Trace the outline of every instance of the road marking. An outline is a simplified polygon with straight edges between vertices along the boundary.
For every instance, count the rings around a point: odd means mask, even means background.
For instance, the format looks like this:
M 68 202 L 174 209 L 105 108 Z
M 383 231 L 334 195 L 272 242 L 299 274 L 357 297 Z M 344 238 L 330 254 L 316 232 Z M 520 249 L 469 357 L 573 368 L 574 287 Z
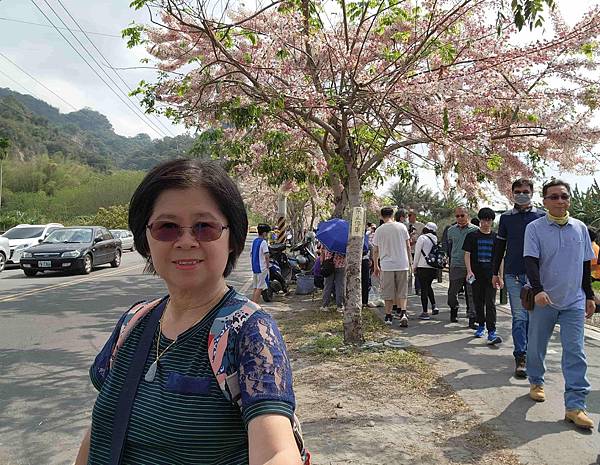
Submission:
M 240 294 L 245 295 L 245 294 L 248 290 L 252 284 L 253 280 L 253 277 L 250 277 L 244 284 L 240 289 L 239 292 Z
M 125 268 L 121 268 L 101 274 L 96 274 L 92 276 L 91 275 L 67 282 L 51 285 L 41 288 L 10 295 L 2 298 L 0 298 L 0 302 L 5 302 L 15 300 L 19 298 L 32 295 L 59 288 L 67 287 L 95 279 L 97 277 L 112 276 L 126 272 L 143 266 L 143 263 Z

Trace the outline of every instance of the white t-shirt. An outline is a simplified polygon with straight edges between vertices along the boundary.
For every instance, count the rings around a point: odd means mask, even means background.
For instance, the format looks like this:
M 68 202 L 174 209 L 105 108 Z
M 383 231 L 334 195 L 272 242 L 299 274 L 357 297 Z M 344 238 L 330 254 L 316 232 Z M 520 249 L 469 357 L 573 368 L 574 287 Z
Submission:
M 409 261 L 406 241 L 409 239 L 408 230 L 404 224 L 396 222 L 385 223 L 378 227 L 375 232 L 373 244 L 379 248 L 380 267 L 382 271 L 401 271 L 409 269 Z
M 433 268 L 427 264 L 425 257 L 430 253 L 434 245 L 438 243 L 437 237 L 433 233 L 430 233 L 419 236 L 417 240 L 415 247 L 414 256 L 415 268 Z
M 268 244 L 266 240 L 263 240 L 260 246 L 259 253 L 260 260 L 261 272 L 264 272 L 269 269 L 269 264 L 267 261 L 265 254 L 269 254 L 269 248 Z

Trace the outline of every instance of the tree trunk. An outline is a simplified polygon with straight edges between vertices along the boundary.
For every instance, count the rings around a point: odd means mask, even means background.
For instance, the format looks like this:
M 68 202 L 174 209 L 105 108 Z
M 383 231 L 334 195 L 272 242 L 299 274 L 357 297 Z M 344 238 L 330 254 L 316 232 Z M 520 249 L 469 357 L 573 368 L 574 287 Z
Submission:
M 346 302 L 344 316 L 344 342 L 352 344 L 359 344 L 364 342 L 362 327 L 361 267 L 362 257 L 362 248 L 364 237 L 362 234 L 360 237 L 349 237 L 346 258 Z M 348 163 L 348 198 L 351 208 L 362 206 L 361 196 L 361 192 L 357 169 L 352 163 Z M 359 229 L 364 230 L 364 225 Z

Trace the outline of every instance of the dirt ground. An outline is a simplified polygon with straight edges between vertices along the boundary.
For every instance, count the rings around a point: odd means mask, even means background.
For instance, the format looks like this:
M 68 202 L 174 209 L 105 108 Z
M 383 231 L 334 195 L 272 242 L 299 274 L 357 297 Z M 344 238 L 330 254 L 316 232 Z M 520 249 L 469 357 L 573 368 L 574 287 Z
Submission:
M 520 463 L 501 438 L 488 428 L 481 425 L 481 421 L 443 379 L 437 374 L 435 360 L 414 350 L 401 350 L 380 345 L 368 348 L 350 348 L 343 345 L 342 316 L 335 311 L 324 313 L 318 311 L 319 301 L 309 297 L 291 295 L 276 297 L 276 301 L 265 306 L 276 318 L 286 340 L 294 371 L 294 383 L 298 407 L 306 441 L 315 465 L 359 464 L 363 465 L 430 464 L 475 464 L 516 465 Z M 392 337 L 392 332 L 367 308 L 363 319 L 366 340 L 380 343 Z

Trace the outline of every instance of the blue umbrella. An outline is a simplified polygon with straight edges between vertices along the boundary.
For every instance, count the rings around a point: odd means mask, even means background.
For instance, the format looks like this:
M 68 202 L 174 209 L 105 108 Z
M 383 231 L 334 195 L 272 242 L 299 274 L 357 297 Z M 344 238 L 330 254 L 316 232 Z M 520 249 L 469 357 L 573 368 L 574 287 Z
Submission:
M 349 233 L 349 225 L 347 221 L 339 218 L 335 218 L 330 220 L 322 222 L 318 225 L 316 236 L 319 241 L 331 252 L 337 253 L 342 255 L 346 255 L 346 250 Z

